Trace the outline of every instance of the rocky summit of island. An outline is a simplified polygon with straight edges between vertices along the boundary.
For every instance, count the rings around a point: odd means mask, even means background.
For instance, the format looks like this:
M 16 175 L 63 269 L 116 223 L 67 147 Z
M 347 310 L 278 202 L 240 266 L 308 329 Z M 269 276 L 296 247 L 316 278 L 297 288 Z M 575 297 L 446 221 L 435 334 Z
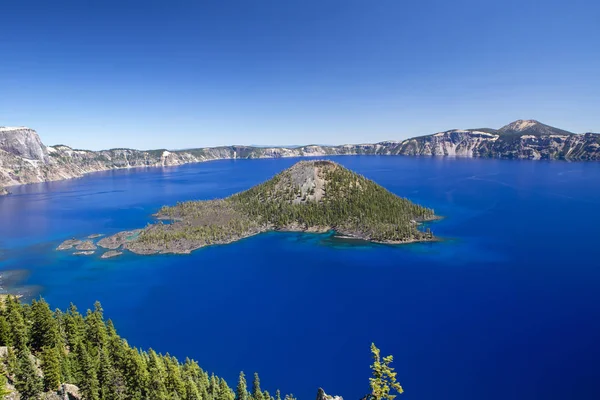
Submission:
M 0 127 L 0 195 L 9 193 L 6 187 L 15 185 L 75 178 L 91 172 L 125 168 L 168 166 L 222 159 L 244 159 L 290 157 L 314 157 L 338 155 L 396 155 L 419 156 L 445 156 L 522 159 L 600 160 L 600 134 L 589 133 L 577 134 L 549 126 L 534 120 L 518 120 L 498 129 L 483 128 L 477 129 L 453 129 L 429 135 L 416 137 L 400 141 L 386 141 L 368 144 L 353 144 L 333 146 L 313 145 L 286 148 L 280 147 L 228 146 L 171 151 L 162 149 L 146 151 L 119 148 L 99 151 L 77 150 L 65 145 L 45 146 L 35 131 L 25 127 Z
M 110 250 L 125 249 L 138 254 L 148 254 L 169 253 L 184 254 L 205 246 L 230 243 L 253 235 L 268 231 L 323 232 L 333 231 L 342 236 L 380 243 L 397 244 L 437 240 L 429 229 L 422 229 L 421 223 L 437 218 L 432 210 L 395 195 L 376 183 L 334 162 L 325 160 L 299 162 L 268 180 L 247 190 L 223 199 L 185 202 L 161 208 L 155 216 L 159 221 L 142 229 L 121 232 L 98 240 L 97 245 Z M 71 238 L 57 249 L 67 249 L 75 243 Z

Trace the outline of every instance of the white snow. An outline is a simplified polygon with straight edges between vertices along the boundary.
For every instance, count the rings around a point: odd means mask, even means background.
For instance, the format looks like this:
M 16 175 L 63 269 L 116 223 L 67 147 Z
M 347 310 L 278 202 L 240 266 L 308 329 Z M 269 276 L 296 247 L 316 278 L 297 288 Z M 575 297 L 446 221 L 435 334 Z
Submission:
M 5 132 L 21 130 L 28 129 L 30 128 L 24 127 L 0 127 L 0 132 Z
M 486 132 L 478 131 L 472 131 L 473 134 L 478 134 L 476 135 L 492 138 L 496 138 L 499 136 L 497 135 Z
M 522 138 L 521 139 L 534 139 L 537 137 L 533 135 L 524 135 L 520 137 Z
M 525 130 L 537 124 L 537 122 L 533 120 L 519 120 L 514 122 L 513 128 L 514 130 L 521 131 Z

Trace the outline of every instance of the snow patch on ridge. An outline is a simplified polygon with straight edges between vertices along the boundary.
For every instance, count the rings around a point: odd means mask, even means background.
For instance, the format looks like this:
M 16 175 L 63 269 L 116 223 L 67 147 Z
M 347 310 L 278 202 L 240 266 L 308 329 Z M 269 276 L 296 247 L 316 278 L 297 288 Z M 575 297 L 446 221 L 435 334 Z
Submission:
M 0 127 L 0 132 L 6 132 L 22 130 L 29 130 L 29 128 L 22 126 L 20 127 Z

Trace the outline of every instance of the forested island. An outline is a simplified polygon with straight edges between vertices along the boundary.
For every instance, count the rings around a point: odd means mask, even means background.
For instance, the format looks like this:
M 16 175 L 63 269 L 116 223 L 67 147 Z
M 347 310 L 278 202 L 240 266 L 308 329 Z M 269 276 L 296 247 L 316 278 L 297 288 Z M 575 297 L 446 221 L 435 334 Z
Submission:
M 104 318 L 103 310 L 99 302 L 83 316 L 73 304 L 65 313 L 58 309 L 53 312 L 43 299 L 33 300 L 31 304 L 21 303 L 15 296 L 3 295 L 0 300 L 0 398 L 15 400 L 43 399 L 48 400 L 241 400 L 282 400 L 282 395 L 278 389 L 272 394 L 262 389 L 258 373 L 254 374 L 251 388 L 247 383 L 245 376 L 241 371 L 235 390 L 222 378 L 204 371 L 196 362 L 188 358 L 183 362 L 168 354 L 159 354 L 152 350 L 146 351 L 133 347 L 124 339 L 119 336 L 112 322 Z M 373 359 L 372 370 L 374 375 L 369 379 L 370 393 L 366 396 L 371 400 L 394 400 L 394 392 L 399 393 L 403 391 L 390 364 L 394 359 L 390 356 L 381 358 L 379 349 L 373 344 L 371 348 Z M 319 388 L 317 400 L 343 400 L 339 397 L 328 396 Z M 284 395 L 283 400 L 296 400 L 292 394 Z
M 138 254 L 176 253 L 184 254 L 205 246 L 228 243 L 267 231 L 325 232 L 334 230 L 340 236 L 380 243 L 397 244 L 437 240 L 429 229 L 421 230 L 419 224 L 436 219 L 434 211 L 397 196 L 374 182 L 332 161 L 319 160 L 315 161 L 301 161 L 265 182 L 244 191 L 223 199 L 202 201 L 191 201 L 161 208 L 156 215 L 159 221 L 142 229 L 123 232 L 99 240 L 96 245 L 111 250 L 125 249 Z M 69 249 L 78 240 L 68 240 L 59 246 L 59 250 Z

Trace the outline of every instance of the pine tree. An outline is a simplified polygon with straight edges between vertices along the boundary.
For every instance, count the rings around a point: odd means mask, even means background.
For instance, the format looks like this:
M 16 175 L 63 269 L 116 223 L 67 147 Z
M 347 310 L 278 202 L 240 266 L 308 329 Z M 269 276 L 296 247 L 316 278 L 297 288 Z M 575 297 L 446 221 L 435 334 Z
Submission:
M 106 327 L 103 318 L 103 310 L 101 306 L 100 302 L 96 301 L 94 305 L 94 311 L 88 310 L 87 314 L 85 318 L 85 328 L 87 343 L 92 346 L 96 349 L 104 344 L 106 340 L 107 336 Z
M 385 357 L 381 360 L 380 355 L 380 351 L 372 342 L 371 347 L 372 356 L 374 361 L 370 368 L 373 370 L 373 377 L 370 378 L 371 395 L 374 400 L 392 400 L 397 396 L 390 393 L 394 389 L 398 394 L 403 394 L 403 389 L 396 379 L 396 373 L 390 365 L 393 360 L 393 356 L 390 355 Z
M 5 399 L 3 398 L 11 393 L 11 392 L 7 387 L 7 383 L 6 372 L 3 365 L 1 363 L 0 366 L 0 399 Z
M 18 361 L 14 351 L 12 347 L 8 347 L 7 352 L 5 356 L 3 361 L 6 366 L 6 372 L 7 372 L 9 376 L 15 376 L 18 370 Z
M 81 393 L 86 400 L 99 400 L 99 384 L 96 370 L 94 364 L 87 351 L 84 345 L 81 342 L 76 345 L 76 351 L 77 361 L 79 369 L 78 374 L 79 379 L 78 384 Z
M 167 390 L 165 384 L 165 377 L 166 375 L 163 363 L 159 356 L 151 349 L 148 354 L 149 358 L 148 363 L 149 382 L 148 393 L 149 398 L 156 399 L 168 399 Z
M 11 330 L 10 325 L 6 319 L 4 315 L 0 315 L 0 346 L 9 346 L 12 344 L 11 339 Z
M 149 384 L 150 378 L 146 362 L 139 352 L 135 349 L 125 345 L 121 372 L 126 382 L 127 394 L 126 398 L 133 400 L 140 400 L 148 398 Z
M 185 381 L 186 395 L 185 400 L 203 400 L 197 386 L 194 381 L 192 377 L 188 377 Z
M 275 396 L 275 400 L 281 400 L 281 393 L 279 389 L 277 389 L 276 392 Z
M 68 311 L 64 316 L 64 326 L 66 337 L 66 343 L 70 349 L 75 349 L 78 343 L 82 341 L 85 330 L 85 322 L 83 318 L 79 312 L 74 304 L 71 304 Z
M 125 383 L 118 371 L 114 368 L 109 355 L 106 349 L 102 348 L 99 353 L 98 379 L 100 387 L 100 397 L 104 400 L 118 400 L 125 399 L 126 392 Z
M 15 378 L 15 387 L 23 399 L 37 399 L 42 392 L 43 388 L 43 384 L 42 379 L 38 376 L 29 351 L 26 347 L 23 351 L 22 349 L 17 356 L 18 366 Z
M 30 336 L 31 340 L 30 345 L 34 351 L 38 351 L 45 347 L 53 348 L 59 345 L 59 331 L 57 322 L 54 318 L 54 316 L 47 303 L 42 298 L 41 300 L 32 302 L 31 311 L 32 323 Z
M 44 347 L 40 355 L 41 367 L 43 373 L 44 391 L 55 391 L 59 388 L 61 381 L 61 375 L 60 358 L 56 348 Z
M 231 389 L 229 387 L 224 379 L 220 379 L 219 386 L 219 393 L 218 400 L 233 400 L 235 399 L 235 395 Z
M 24 321 L 23 316 L 18 304 L 10 307 L 9 313 L 7 319 L 10 326 L 11 334 L 11 342 L 15 348 L 19 352 L 28 351 L 27 345 L 28 341 L 27 329 Z
M 236 400 L 248 400 L 248 395 L 246 381 L 243 371 L 241 371 L 239 377 L 236 393 Z
M 164 359 L 164 363 L 166 367 L 166 374 L 165 385 L 168 393 L 174 394 L 175 392 L 179 398 L 184 399 L 186 396 L 186 392 L 185 383 L 182 379 L 178 361 L 175 357 L 169 357 L 167 353 Z
M 263 395 L 262 391 L 260 387 L 260 381 L 258 373 L 254 373 L 253 385 L 252 396 L 253 400 L 263 400 Z

